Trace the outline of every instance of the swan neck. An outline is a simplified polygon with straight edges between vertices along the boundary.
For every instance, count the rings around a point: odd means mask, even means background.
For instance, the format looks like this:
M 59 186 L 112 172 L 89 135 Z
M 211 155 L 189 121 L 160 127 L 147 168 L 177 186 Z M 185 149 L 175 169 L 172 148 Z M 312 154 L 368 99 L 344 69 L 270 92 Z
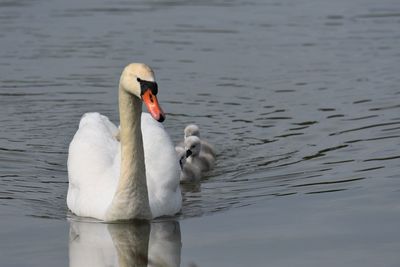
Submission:
M 147 187 L 143 144 L 141 128 L 141 122 L 142 104 L 139 98 L 129 93 L 120 85 L 119 92 L 120 137 L 121 147 L 121 165 L 119 181 L 113 200 L 107 214 L 110 220 L 115 220 L 130 219 L 134 218 L 141 219 L 151 219 L 151 213 L 149 204 L 148 191 Z

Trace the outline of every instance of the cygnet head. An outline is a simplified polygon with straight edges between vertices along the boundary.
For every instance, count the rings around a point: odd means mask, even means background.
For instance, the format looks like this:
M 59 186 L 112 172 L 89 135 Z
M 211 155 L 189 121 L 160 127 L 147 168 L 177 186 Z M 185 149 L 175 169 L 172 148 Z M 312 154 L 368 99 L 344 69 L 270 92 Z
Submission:
M 189 124 L 189 125 L 185 127 L 184 132 L 184 137 L 185 139 L 190 136 L 195 136 L 200 137 L 199 127 L 197 125 L 193 124 Z
M 164 121 L 165 115 L 159 104 L 156 96 L 158 92 L 158 86 L 156 82 L 153 70 L 148 66 L 144 64 L 140 63 L 132 63 L 125 67 L 122 73 L 120 81 L 120 88 L 125 91 L 137 97 L 143 101 L 147 107 L 148 110 L 154 119 L 160 122 Z
M 186 160 L 186 152 L 185 148 L 178 146 L 176 147 L 175 148 L 175 149 L 177 153 L 179 162 L 181 169 L 183 169 L 184 164 L 185 166 Z
M 184 144 L 185 142 L 186 157 L 193 156 L 198 156 L 200 153 L 201 147 L 201 143 L 200 139 L 196 136 L 190 136 L 186 138 Z

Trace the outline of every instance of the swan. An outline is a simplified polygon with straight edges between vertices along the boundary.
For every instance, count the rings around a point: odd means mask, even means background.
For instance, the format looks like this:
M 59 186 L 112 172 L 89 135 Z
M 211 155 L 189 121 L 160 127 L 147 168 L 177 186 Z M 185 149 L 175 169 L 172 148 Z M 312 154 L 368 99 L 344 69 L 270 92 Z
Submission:
M 200 169 L 202 173 L 210 170 L 213 168 L 215 160 L 210 154 L 202 153 L 201 150 L 201 139 L 196 136 L 189 136 L 184 141 L 187 159 L 186 160 L 186 164 L 188 164 L 196 166 Z
M 196 136 L 200 138 L 200 131 L 199 127 L 195 124 L 190 124 L 186 126 L 184 130 L 184 140 L 189 137 L 192 136 Z M 201 152 L 204 153 L 210 154 L 212 157 L 216 158 L 216 154 L 214 148 L 211 144 L 206 141 L 202 139 L 200 139 L 201 141 Z M 178 144 L 178 146 L 184 147 L 184 141 Z
M 156 95 L 158 90 L 153 70 L 145 64 L 133 63 L 125 67 L 121 75 L 119 85 L 119 103 L 120 131 L 107 117 L 97 113 L 85 113 L 80 121 L 79 127 L 72 140 L 69 147 L 68 164 L 68 172 L 69 182 L 67 198 L 67 206 L 75 215 L 95 218 L 105 221 L 110 221 L 134 219 L 143 219 L 147 220 L 165 215 L 174 215 L 181 209 L 182 199 L 179 183 L 179 164 L 173 143 L 161 123 L 165 118 L 164 113 L 160 107 Z M 142 100 L 145 104 L 150 113 L 142 113 Z
M 179 161 L 181 167 L 180 178 L 181 183 L 188 183 L 199 182 L 202 177 L 202 174 L 200 168 L 192 163 L 186 162 L 186 151 L 183 147 L 177 146 L 175 148 L 177 152 Z

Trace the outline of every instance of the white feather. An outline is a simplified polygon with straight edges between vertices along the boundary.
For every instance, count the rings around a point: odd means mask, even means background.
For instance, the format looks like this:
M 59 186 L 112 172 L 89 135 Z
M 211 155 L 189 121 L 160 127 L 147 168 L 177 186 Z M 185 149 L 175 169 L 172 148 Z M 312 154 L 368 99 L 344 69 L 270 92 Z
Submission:
M 118 128 L 106 117 L 98 113 L 86 113 L 80 121 L 79 128 L 70 144 L 68 161 L 69 185 L 67 200 L 68 207 L 76 214 L 86 214 L 91 217 L 100 218 L 104 217 L 116 191 L 120 174 L 121 154 L 121 147 L 119 141 L 115 138 Z M 147 183 L 150 207 L 153 217 L 158 217 L 164 215 L 173 215 L 181 209 L 181 194 L 179 184 L 179 164 L 173 144 L 162 124 L 156 121 L 147 113 L 142 113 L 141 127 L 143 136 L 144 151 Z

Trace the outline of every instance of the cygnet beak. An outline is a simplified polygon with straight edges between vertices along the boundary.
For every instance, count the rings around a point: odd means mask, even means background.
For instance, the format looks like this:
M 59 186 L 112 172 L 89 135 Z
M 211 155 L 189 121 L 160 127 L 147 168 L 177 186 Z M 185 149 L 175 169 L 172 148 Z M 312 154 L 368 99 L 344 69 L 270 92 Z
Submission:
M 192 155 L 192 152 L 189 148 L 186 152 L 186 158 L 187 158 Z
M 181 159 L 180 158 L 179 162 L 181 170 L 183 170 L 183 160 Z

